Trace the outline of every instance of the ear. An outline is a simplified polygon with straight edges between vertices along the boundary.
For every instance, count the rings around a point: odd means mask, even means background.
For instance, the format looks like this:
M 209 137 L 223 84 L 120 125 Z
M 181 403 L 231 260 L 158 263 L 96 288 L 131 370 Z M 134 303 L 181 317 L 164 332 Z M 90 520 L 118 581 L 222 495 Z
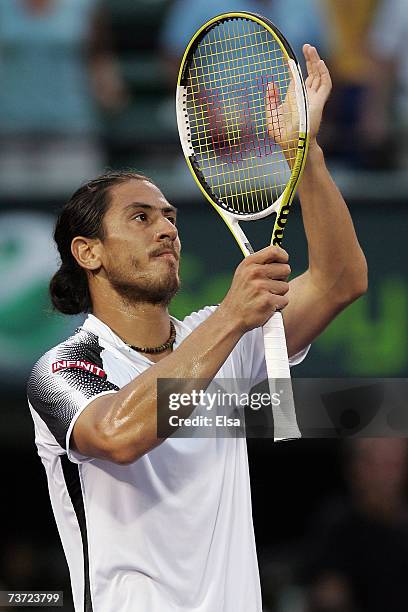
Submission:
M 72 240 L 71 249 L 72 254 L 80 266 L 86 270 L 93 271 L 98 270 L 102 264 L 101 254 L 102 244 L 100 240 L 96 238 L 90 238 L 78 236 Z

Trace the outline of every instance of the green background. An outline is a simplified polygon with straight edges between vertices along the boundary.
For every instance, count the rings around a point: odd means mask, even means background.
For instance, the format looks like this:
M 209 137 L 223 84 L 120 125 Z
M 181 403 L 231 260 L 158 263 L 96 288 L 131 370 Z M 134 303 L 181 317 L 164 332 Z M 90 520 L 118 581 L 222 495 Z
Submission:
M 408 330 L 408 284 L 405 270 L 407 258 L 406 215 L 403 204 L 390 203 L 386 206 L 349 203 L 355 226 L 369 265 L 369 292 L 340 314 L 314 343 L 308 358 L 294 373 L 299 376 L 372 376 L 393 377 L 406 375 L 408 362 L 407 350 Z M 65 317 L 52 313 L 47 293 L 48 280 L 57 263 L 50 236 L 48 241 L 38 238 L 38 245 L 25 252 L 25 236 L 19 234 L 0 238 L 0 274 L 13 272 L 13 278 L 23 273 L 27 265 L 33 266 L 33 260 L 47 249 L 51 265 L 43 266 L 11 292 L 4 288 L 0 302 L 0 372 L 5 385 L 21 384 L 36 359 L 49 348 L 67 336 L 82 321 L 81 317 Z M 171 305 L 171 313 L 180 318 L 205 305 L 219 303 L 227 291 L 235 268 L 241 260 L 241 252 L 222 220 L 203 199 L 179 206 L 179 228 L 182 242 L 181 289 Z M 284 245 L 289 253 L 293 276 L 302 272 L 307 266 L 307 249 L 299 208 L 296 204 L 287 226 Z M 266 245 L 270 236 L 271 219 L 244 224 L 244 229 L 257 249 Z M 27 214 L 28 232 L 33 218 L 45 219 L 44 213 L 19 211 L 22 217 Z M 53 217 L 48 214 L 44 232 L 51 232 Z

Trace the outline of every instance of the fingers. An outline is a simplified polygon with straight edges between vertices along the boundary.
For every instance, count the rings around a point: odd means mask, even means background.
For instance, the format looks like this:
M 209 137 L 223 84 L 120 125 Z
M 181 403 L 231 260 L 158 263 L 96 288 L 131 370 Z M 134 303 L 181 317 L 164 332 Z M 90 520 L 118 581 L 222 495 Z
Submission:
M 274 83 L 275 82 L 269 82 L 267 86 L 266 95 L 266 117 L 268 125 L 268 132 L 272 135 L 274 129 L 279 126 L 278 110 L 280 103 L 279 93 Z
M 289 300 L 287 296 L 274 296 L 274 307 L 275 305 L 274 311 L 281 311 L 288 305 L 289 301 Z
M 280 99 L 278 90 L 273 81 L 268 83 L 267 88 L 267 97 L 266 95 L 267 106 L 269 106 L 269 108 L 274 109 L 280 104 Z
M 247 267 L 251 267 L 251 275 L 253 278 L 273 280 L 282 280 L 286 281 L 292 271 L 288 263 L 278 263 L 277 262 L 260 264 L 252 262 L 247 259 Z
M 236 319 L 240 327 L 246 331 L 265 324 L 276 310 L 281 310 L 289 303 L 289 283 L 286 279 L 290 271 L 288 263 L 288 253 L 278 246 L 269 246 L 254 254 L 247 256 L 237 267 L 231 287 L 223 301 L 222 306 L 228 312 L 228 316 Z
M 316 47 L 306 43 L 303 47 L 303 51 L 306 62 L 307 71 L 308 75 L 306 81 L 308 87 L 316 91 L 322 86 L 326 89 L 331 89 L 332 84 L 329 71 L 324 61 L 320 57 Z
M 318 68 L 320 76 L 321 82 L 324 86 L 328 87 L 331 89 L 332 85 L 332 81 L 331 78 L 330 73 L 324 61 L 320 60 L 318 63 Z
M 285 250 L 278 246 L 268 246 L 247 257 L 244 261 L 248 263 L 248 264 L 253 263 L 263 264 L 268 263 L 277 262 L 286 264 L 288 262 L 289 256 Z
M 307 71 L 307 81 L 313 79 L 312 68 L 312 63 L 309 54 L 309 49 L 310 45 L 309 44 L 305 44 L 304 46 L 303 44 L 303 53 L 305 58 Z
M 288 263 L 273 263 L 271 264 L 265 264 L 262 266 L 265 276 L 271 279 L 282 280 L 286 280 L 289 276 L 291 272 L 291 269 Z
M 303 45 L 303 52 L 305 56 L 305 59 L 308 60 L 308 59 L 313 62 L 317 62 L 321 59 L 317 50 L 316 47 L 313 46 L 307 43 Z
M 266 290 L 273 295 L 283 296 L 287 294 L 289 290 L 289 283 L 284 281 L 274 280 L 267 280 L 269 281 L 259 288 Z
M 305 44 L 303 48 L 306 64 L 308 75 L 307 79 L 308 83 L 308 86 L 316 90 L 320 84 L 320 73 L 318 65 L 320 61 L 320 57 L 315 47 L 313 47 L 309 44 Z

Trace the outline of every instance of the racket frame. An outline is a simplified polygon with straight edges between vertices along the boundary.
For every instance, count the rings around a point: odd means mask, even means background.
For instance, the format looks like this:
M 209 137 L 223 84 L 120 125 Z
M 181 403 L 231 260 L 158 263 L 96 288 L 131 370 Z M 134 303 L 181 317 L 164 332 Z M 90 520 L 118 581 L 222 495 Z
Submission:
M 209 20 L 197 31 L 189 43 L 183 56 L 178 77 L 176 93 L 176 107 L 177 121 L 182 148 L 188 166 L 195 181 L 206 198 L 221 216 L 236 240 L 245 257 L 254 252 L 244 233 L 240 227 L 237 221 L 252 221 L 269 216 L 272 212 L 277 213 L 272 233 L 271 244 L 282 246 L 283 233 L 292 201 L 306 161 L 308 146 L 308 111 L 306 91 L 297 59 L 290 45 L 272 22 L 254 13 L 237 13 L 224 13 Z M 191 144 L 189 119 L 185 106 L 187 96 L 186 87 L 186 74 L 189 64 L 188 59 L 194 52 L 205 35 L 212 29 L 213 25 L 232 18 L 251 19 L 269 31 L 279 45 L 288 62 L 295 87 L 295 94 L 299 115 L 299 131 L 297 151 L 289 180 L 284 190 L 277 200 L 264 210 L 253 213 L 240 214 L 227 210 L 225 204 L 220 202 L 207 183 L 200 175 L 195 159 L 194 150 Z
M 245 257 L 253 253 L 253 248 L 239 224 L 240 221 L 250 221 L 264 218 L 274 212 L 276 216 L 272 233 L 271 244 L 281 246 L 285 227 L 292 201 L 306 161 L 308 146 L 308 110 L 306 90 L 297 59 L 289 43 L 275 25 L 265 18 L 254 13 L 233 12 L 221 14 L 209 20 L 197 31 L 188 44 L 182 59 L 177 82 L 176 97 L 176 110 L 178 127 L 183 153 L 191 173 L 200 190 L 222 218 L 234 237 Z M 217 23 L 236 18 L 249 19 L 264 27 L 275 39 L 287 60 L 293 81 L 297 107 L 299 114 L 299 130 L 297 151 L 287 185 L 277 200 L 264 210 L 253 213 L 239 214 L 233 211 L 227 210 L 225 203 L 219 200 L 205 180 L 199 169 L 191 142 L 191 133 L 186 105 L 187 101 L 186 73 L 189 66 L 188 61 L 203 38 Z M 282 314 L 277 311 L 263 327 L 266 360 L 270 390 L 271 394 L 277 390 L 277 379 L 290 379 L 289 365 Z M 291 385 L 289 397 L 286 397 L 285 409 L 273 408 L 274 424 L 274 440 L 292 439 L 302 437 L 297 424 Z M 277 345 L 280 356 L 275 356 Z

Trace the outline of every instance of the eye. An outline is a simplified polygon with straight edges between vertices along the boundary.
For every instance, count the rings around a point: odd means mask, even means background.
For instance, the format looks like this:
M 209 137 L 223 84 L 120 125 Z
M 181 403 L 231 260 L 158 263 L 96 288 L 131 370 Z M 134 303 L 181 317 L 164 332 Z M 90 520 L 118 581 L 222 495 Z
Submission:
M 132 219 L 141 221 L 145 221 L 147 220 L 147 216 L 146 213 L 142 212 L 140 212 L 133 216 Z
M 177 225 L 177 220 L 175 215 L 170 215 L 166 216 L 166 220 L 167 218 L 173 225 Z

